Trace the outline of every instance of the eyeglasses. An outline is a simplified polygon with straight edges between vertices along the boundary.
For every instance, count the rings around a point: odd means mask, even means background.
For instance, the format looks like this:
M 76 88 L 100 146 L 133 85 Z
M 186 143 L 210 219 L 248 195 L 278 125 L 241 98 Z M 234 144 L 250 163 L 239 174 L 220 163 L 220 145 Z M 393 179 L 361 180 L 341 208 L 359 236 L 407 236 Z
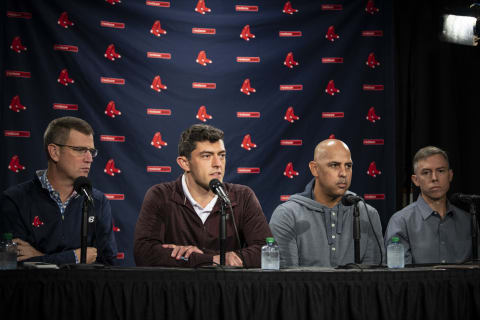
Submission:
M 94 158 L 98 155 L 98 150 L 93 148 L 82 147 L 66 145 L 55 143 L 51 143 L 61 147 L 67 147 L 71 149 L 80 155 L 84 156 L 87 152 L 91 152 L 90 153 L 93 159 Z

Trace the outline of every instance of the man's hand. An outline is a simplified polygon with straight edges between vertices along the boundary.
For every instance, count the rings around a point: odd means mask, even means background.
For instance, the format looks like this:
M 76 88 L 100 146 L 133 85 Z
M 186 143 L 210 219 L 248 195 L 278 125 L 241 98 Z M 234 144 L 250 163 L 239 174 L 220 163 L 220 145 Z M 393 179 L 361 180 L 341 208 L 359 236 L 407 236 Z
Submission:
M 183 257 L 184 259 L 188 259 L 193 252 L 203 254 L 203 251 L 198 248 L 199 247 L 193 246 L 181 246 L 173 244 L 163 244 L 162 247 L 164 248 L 168 248 L 173 249 L 171 255 L 171 257 L 177 259 L 175 260 L 179 260 Z
M 87 264 L 91 264 L 95 262 L 97 257 L 97 249 L 94 247 L 87 247 L 86 258 L 86 262 Z M 81 248 L 74 250 L 76 255 L 80 262 L 81 256 Z
M 243 266 L 243 263 L 239 256 L 234 252 L 227 252 L 225 256 L 225 260 L 226 266 Z M 217 255 L 213 257 L 213 261 L 214 263 L 219 265 L 220 263 L 220 255 Z
M 13 238 L 13 242 L 17 243 L 17 261 L 22 261 L 35 257 L 39 256 L 43 256 L 44 254 L 33 247 L 27 242 L 18 238 Z

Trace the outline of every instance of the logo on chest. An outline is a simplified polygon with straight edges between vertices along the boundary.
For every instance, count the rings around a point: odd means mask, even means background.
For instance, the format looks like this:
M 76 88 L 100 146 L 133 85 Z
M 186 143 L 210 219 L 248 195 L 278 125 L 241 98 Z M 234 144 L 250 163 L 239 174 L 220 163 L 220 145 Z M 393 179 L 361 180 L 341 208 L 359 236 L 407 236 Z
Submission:
M 38 228 L 39 227 L 43 225 L 44 224 L 43 220 L 42 222 L 38 216 L 35 216 L 32 223 L 33 226 Z

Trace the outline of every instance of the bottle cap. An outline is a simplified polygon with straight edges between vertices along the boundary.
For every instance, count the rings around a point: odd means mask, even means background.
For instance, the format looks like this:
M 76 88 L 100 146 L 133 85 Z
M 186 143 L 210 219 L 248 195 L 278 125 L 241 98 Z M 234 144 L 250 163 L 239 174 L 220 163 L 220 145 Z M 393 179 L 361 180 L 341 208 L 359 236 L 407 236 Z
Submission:
M 273 243 L 275 241 L 273 237 L 267 237 L 266 239 L 266 243 Z
M 7 240 L 12 240 L 13 236 L 12 233 L 4 233 L 3 236 L 4 239 Z
M 398 243 L 399 241 L 399 237 L 392 237 L 391 240 L 392 243 Z

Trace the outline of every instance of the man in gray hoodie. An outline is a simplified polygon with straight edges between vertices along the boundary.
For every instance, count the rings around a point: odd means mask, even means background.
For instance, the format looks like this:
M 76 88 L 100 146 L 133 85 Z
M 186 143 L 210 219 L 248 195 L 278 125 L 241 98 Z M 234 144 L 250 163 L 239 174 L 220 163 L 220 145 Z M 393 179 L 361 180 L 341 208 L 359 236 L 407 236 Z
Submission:
M 353 218 L 354 206 L 344 206 L 341 201 L 342 197 L 347 193 L 351 183 L 353 165 L 349 148 L 344 142 L 334 139 L 328 139 L 319 143 L 315 149 L 314 160 L 309 163 L 310 170 L 314 178 L 306 187 L 304 192 L 290 196 L 288 201 L 278 206 L 273 213 L 270 222 L 270 228 L 280 248 L 281 267 L 313 266 L 324 267 L 334 267 L 354 263 Z M 381 224 L 378 213 L 373 207 L 359 203 L 361 236 L 360 245 L 360 256 L 362 264 L 380 264 L 385 258 Z

